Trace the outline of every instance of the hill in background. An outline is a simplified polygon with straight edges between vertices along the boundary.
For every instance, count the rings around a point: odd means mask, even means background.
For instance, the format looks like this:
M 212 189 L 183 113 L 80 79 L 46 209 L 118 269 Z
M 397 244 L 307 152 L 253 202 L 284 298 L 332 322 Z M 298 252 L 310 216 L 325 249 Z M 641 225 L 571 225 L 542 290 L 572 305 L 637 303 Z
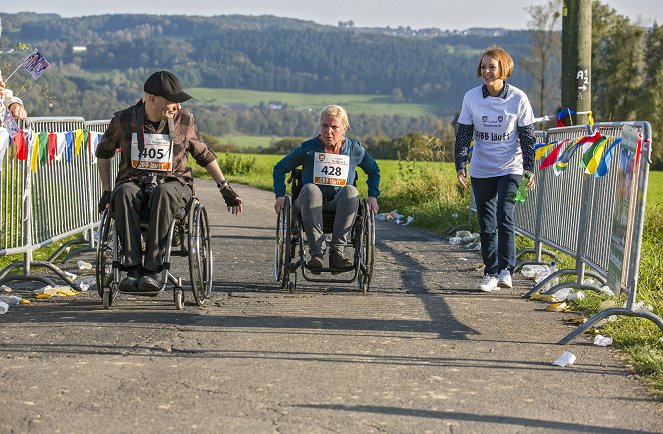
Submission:
M 464 91 L 479 84 L 474 72 L 479 51 L 493 44 L 504 46 L 517 60 L 526 55 L 528 48 L 528 32 L 496 29 L 475 29 L 464 32 L 447 32 L 437 29 L 414 30 L 407 28 L 355 28 L 349 23 L 339 23 L 338 27 L 321 25 L 308 21 L 267 16 L 221 16 L 107 15 L 66 18 L 51 14 L 20 13 L 16 14 L 0 14 L 4 30 L 2 48 L 9 49 L 19 42 L 39 49 L 53 65 L 37 82 L 26 81 L 27 73 L 18 73 L 11 86 L 29 101 L 31 115 L 79 115 L 89 118 L 109 118 L 113 112 L 134 102 L 141 96 L 143 79 L 155 70 L 168 69 L 178 74 L 187 88 L 198 88 L 196 109 L 218 119 L 205 125 L 212 134 L 220 134 L 219 129 L 256 133 L 239 129 L 236 111 L 252 109 L 251 104 L 230 106 L 205 95 L 205 89 L 235 89 L 306 94 L 350 95 L 377 96 L 381 103 L 414 105 L 425 108 L 426 114 L 410 112 L 405 105 L 402 116 L 420 118 L 431 129 L 440 117 L 451 118 L 459 109 Z M 20 63 L 26 52 L 6 52 L 0 58 L 0 67 L 5 71 Z M 510 81 L 522 88 L 529 87 L 529 79 L 518 67 Z M 408 133 L 399 127 L 392 131 L 379 128 L 389 135 Z M 365 110 L 364 116 L 371 116 L 370 103 Z M 263 103 L 261 110 L 275 109 Z M 402 123 L 404 128 L 413 122 L 407 120 Z M 286 106 L 286 111 L 297 111 Z

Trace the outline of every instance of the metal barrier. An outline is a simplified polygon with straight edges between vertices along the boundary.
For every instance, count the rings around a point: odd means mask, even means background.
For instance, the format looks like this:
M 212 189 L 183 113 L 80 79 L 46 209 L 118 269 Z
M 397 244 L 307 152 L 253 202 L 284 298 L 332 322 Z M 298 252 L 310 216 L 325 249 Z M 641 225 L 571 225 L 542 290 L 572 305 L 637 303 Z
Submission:
M 0 255 L 23 254 L 24 262 L 11 264 L 0 271 L 0 284 L 18 280 L 34 280 L 55 286 L 54 282 L 47 277 L 31 274 L 31 267 L 44 267 L 53 271 L 72 288 L 79 289 L 78 285 L 53 263 L 54 256 L 45 261 L 34 261 L 32 257 L 35 250 L 57 241 L 87 232 L 91 244 L 93 228 L 98 224 L 92 203 L 93 199 L 90 188 L 93 177 L 91 171 L 92 156 L 87 148 L 88 142 L 83 118 L 73 117 L 61 118 L 31 118 L 26 121 L 23 130 L 27 152 L 22 156 L 17 155 L 19 144 L 13 143 L 3 162 L 0 210 L 2 214 L 0 221 L 2 247 Z M 76 135 L 65 142 L 64 148 L 58 147 L 56 134 L 49 138 L 49 133 L 59 133 L 61 138 L 66 134 Z M 23 274 L 10 273 L 19 268 L 23 268 Z M 19 241 L 18 233 L 22 234 Z
M 616 147 L 610 163 L 610 170 L 605 177 L 592 179 L 597 184 L 593 190 L 592 207 L 591 220 L 604 223 L 589 228 L 594 230 L 587 240 L 581 255 L 585 262 L 599 268 L 607 274 L 607 282 L 618 298 L 622 291 L 627 294 L 626 307 L 606 309 L 597 313 L 576 329 L 558 342 L 563 345 L 586 331 L 603 319 L 616 315 L 646 318 L 654 322 L 663 333 L 663 320 L 653 313 L 637 307 L 636 303 L 640 253 L 643 231 L 649 168 L 651 161 L 652 138 L 650 125 L 646 122 L 627 122 L 625 123 L 602 123 L 594 125 L 594 130 L 613 137 L 618 137 L 623 140 Z

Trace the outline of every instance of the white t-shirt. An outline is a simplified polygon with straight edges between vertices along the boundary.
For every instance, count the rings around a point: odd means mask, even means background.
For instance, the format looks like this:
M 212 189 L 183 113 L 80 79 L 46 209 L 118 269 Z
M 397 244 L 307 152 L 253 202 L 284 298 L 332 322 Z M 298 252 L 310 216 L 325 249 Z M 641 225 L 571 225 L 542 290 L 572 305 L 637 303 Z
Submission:
M 517 127 L 528 126 L 535 122 L 533 112 L 528 99 L 524 92 L 509 84 L 506 98 L 488 96 L 484 99 L 481 85 L 472 89 L 465 94 L 458 123 L 474 126 L 474 146 L 468 174 L 472 177 L 481 178 L 495 177 L 510 174 L 523 175 L 523 164 L 522 153 L 517 134 Z

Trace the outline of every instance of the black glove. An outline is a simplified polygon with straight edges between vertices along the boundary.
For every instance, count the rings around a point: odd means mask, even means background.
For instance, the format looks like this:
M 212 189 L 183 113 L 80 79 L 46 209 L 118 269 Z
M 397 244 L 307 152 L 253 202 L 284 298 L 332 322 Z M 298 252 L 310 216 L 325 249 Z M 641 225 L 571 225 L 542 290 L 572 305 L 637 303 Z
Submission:
M 232 188 L 226 180 L 221 183 L 217 184 L 217 185 L 225 202 L 228 207 L 239 206 L 242 202 L 238 195 Z
M 106 208 L 107 204 L 109 204 L 111 199 L 111 191 L 104 191 L 101 197 L 98 205 L 98 209 L 99 213 L 103 213 Z

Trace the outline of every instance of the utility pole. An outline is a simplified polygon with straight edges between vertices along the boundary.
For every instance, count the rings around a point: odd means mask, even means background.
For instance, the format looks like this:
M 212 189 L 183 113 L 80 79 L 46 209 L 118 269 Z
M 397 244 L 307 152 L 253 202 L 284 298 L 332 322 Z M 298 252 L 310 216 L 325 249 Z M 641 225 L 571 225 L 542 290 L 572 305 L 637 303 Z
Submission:
M 580 113 L 591 111 L 591 66 L 592 0 L 563 0 L 562 21 L 562 109 L 567 108 L 574 110 L 577 114 L 564 119 L 564 125 L 571 125 L 571 120 L 574 125 L 586 124 L 589 120 L 587 113 L 581 114 Z

